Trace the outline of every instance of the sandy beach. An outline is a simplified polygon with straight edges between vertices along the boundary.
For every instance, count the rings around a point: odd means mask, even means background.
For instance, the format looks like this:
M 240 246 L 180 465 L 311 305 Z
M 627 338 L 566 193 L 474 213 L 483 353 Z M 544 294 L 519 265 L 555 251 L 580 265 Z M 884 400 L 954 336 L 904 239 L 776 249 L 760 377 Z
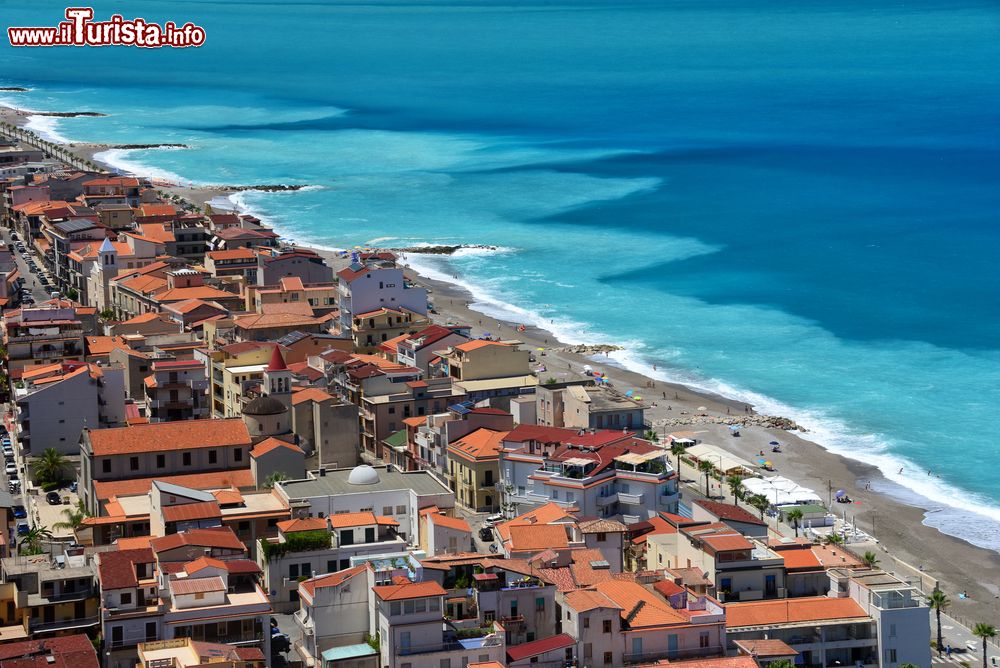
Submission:
M 695 431 L 700 441 L 715 444 L 753 462 L 761 449 L 768 453 L 778 473 L 813 489 L 825 499 L 828 489 L 845 489 L 855 502 L 834 510 L 877 538 L 882 568 L 902 574 L 912 572 L 894 561 L 900 559 L 924 574 L 925 587 L 936 579 L 952 600 L 951 615 L 966 622 L 996 620 L 1000 615 L 1000 553 L 975 546 L 922 524 L 926 510 L 897 501 L 890 493 L 894 484 L 884 479 L 876 468 L 831 453 L 809 439 L 809 433 L 746 425 L 740 438 L 732 437 L 723 422 L 729 417 L 744 417 L 744 403 L 692 390 L 680 384 L 666 383 L 620 368 L 604 355 L 590 356 L 573 351 L 577 348 L 559 341 L 549 332 L 531 326 L 519 333 L 516 328 L 521 323 L 498 321 L 474 310 L 473 296 L 459 287 L 409 272 L 411 280 L 432 289 L 431 298 L 438 312 L 435 321 L 469 324 L 477 335 L 486 332 L 523 341 L 547 370 L 539 376 L 564 380 L 581 377 L 585 363 L 606 372 L 618 390 L 635 389 L 649 406 L 646 415 L 659 434 L 681 431 Z M 161 188 L 201 206 L 228 193 L 219 188 Z M 102 148 L 90 145 L 73 147 L 75 153 L 90 161 Z M 27 119 L 8 109 L 0 109 L 0 120 L 23 125 Z M 338 254 L 316 249 L 337 270 L 347 263 Z M 784 445 L 782 454 L 770 454 L 768 442 L 776 439 Z M 958 597 L 962 591 L 969 593 L 965 600 Z

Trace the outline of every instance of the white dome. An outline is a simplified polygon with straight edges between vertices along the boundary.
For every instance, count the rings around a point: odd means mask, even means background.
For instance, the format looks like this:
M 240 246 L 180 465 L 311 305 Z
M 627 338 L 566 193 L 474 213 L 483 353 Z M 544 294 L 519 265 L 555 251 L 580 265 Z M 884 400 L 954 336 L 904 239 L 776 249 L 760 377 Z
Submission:
M 355 485 L 367 485 L 376 484 L 380 481 L 378 473 L 374 468 L 368 465 L 359 465 L 353 469 L 348 478 L 348 483 Z

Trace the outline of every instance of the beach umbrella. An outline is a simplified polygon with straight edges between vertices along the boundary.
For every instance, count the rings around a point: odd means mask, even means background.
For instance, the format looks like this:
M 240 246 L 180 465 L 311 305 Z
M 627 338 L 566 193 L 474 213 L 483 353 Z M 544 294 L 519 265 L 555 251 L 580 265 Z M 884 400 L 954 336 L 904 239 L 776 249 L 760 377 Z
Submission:
M 773 440 L 771 441 L 770 441 L 769 445 L 775 446 L 781 444 L 778 442 Z
M 767 460 L 763 459 L 764 458 L 760 458 L 756 461 L 758 461 L 758 464 L 762 466 L 765 465 Z
M 742 429 L 742 425 L 730 425 L 729 428 L 730 430 L 735 431 Z
M 489 338 L 491 337 L 491 333 L 489 332 L 484 332 L 481 337 L 482 338 Z
M 773 465 L 771 461 L 769 460 L 765 462 L 765 466 L 770 467 L 774 466 Z
M 633 395 L 634 391 L 633 390 L 628 390 L 625 394 L 627 397 L 631 397 Z
M 700 411 L 704 411 L 707 410 L 707 407 L 703 406 L 699 406 L 696 410 Z
M 543 347 L 539 347 L 535 349 L 538 351 L 543 351 L 546 349 Z
M 637 395 L 633 397 L 633 398 L 640 401 L 642 400 L 642 397 L 638 395 Z
M 835 496 L 838 497 L 844 496 L 846 494 L 845 490 L 841 489 L 839 489 L 838 491 L 837 489 Z

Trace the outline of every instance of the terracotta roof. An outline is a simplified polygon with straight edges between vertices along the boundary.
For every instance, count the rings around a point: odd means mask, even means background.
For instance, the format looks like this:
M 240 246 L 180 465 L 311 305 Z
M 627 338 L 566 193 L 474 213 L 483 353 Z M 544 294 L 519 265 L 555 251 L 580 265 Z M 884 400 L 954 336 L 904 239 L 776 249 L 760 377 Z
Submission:
M 234 317 L 234 324 L 238 327 L 245 329 L 262 329 L 274 327 L 286 327 L 317 324 L 322 321 L 314 317 L 290 313 L 274 313 L 270 314 L 251 314 Z
M 486 428 L 479 428 L 454 441 L 448 445 L 448 451 L 468 459 L 477 460 L 488 460 L 497 459 L 504 439 L 508 432 L 504 431 L 497 431 Z
M 471 533 L 471 529 L 467 521 L 465 520 L 435 513 L 428 514 L 428 516 L 434 525 L 443 527 L 459 531 L 467 532 Z
M 207 258 L 211 258 L 213 261 L 224 260 L 236 260 L 240 259 L 251 260 L 255 260 L 257 255 L 253 250 L 246 248 L 241 248 L 237 249 L 212 251 L 205 254 Z
M 283 533 L 290 533 L 308 531 L 326 530 L 328 527 L 327 520 L 323 518 L 313 518 L 296 518 L 276 523 L 277 527 Z
M 565 526 L 554 524 L 547 524 L 543 525 L 518 525 L 510 527 L 510 550 L 516 552 L 539 550 L 550 548 L 557 549 L 568 547 L 568 540 Z
M 201 286 L 179 287 L 166 290 L 156 296 L 158 302 L 173 302 L 194 299 L 206 300 L 227 299 L 238 299 L 240 295 L 212 287 L 203 285 Z
M 478 339 L 455 346 L 455 349 L 465 352 L 469 352 L 481 348 L 489 346 L 500 346 L 509 347 L 510 344 L 503 342 L 494 341 L 490 340 Z
M 809 546 L 795 546 L 794 548 L 788 549 L 775 549 L 776 553 L 783 558 L 785 564 L 785 568 L 790 571 L 818 571 L 824 569 L 818 558 Z
M 342 513 L 329 516 L 330 526 L 336 529 L 372 525 L 378 524 L 376 517 L 372 512 L 355 512 L 353 513 Z
M 609 580 L 593 585 L 596 589 L 621 606 L 621 617 L 629 619 L 630 629 L 689 623 L 690 619 L 679 611 L 674 609 L 664 600 L 638 583 L 620 580 Z
M 507 540 L 510 538 L 510 529 L 512 526 L 547 524 L 571 517 L 567 511 L 561 506 L 554 502 L 549 502 L 541 506 L 525 513 L 507 522 L 503 522 L 496 525 L 496 529 L 502 539 Z
M 388 601 L 437 596 L 442 596 L 447 593 L 440 584 L 434 581 L 427 581 L 427 582 L 399 584 L 380 586 L 375 586 L 372 590 L 380 599 Z
M 151 545 L 154 552 L 158 553 L 175 549 L 184 546 L 195 546 L 236 550 L 243 552 L 247 549 L 228 526 L 223 528 L 193 529 L 187 531 L 153 539 Z
M 631 435 L 615 430 L 597 430 L 594 434 L 588 431 L 581 435 L 578 430 L 536 425 L 520 424 L 510 431 L 504 441 L 513 443 L 531 441 L 536 441 L 544 443 L 570 443 L 576 445 L 601 446 L 619 441 L 630 439 Z
M 766 522 L 762 521 L 756 516 L 744 509 L 735 505 L 702 499 L 694 500 L 695 504 L 705 509 L 720 520 L 726 520 L 737 521 L 743 523 L 766 526 Z
M 299 585 L 301 589 L 305 590 L 311 597 L 315 597 L 315 590 L 319 588 L 333 587 L 338 586 L 347 580 L 366 571 L 367 565 L 363 564 L 345 570 L 309 579 L 304 581 Z
M 745 652 L 750 656 L 760 658 L 769 658 L 790 657 L 797 656 L 799 653 L 783 641 L 775 639 L 744 639 L 734 641 L 737 647 Z
M 213 568 L 223 570 L 227 570 L 224 562 L 220 560 L 206 556 L 202 556 L 184 565 L 183 569 L 186 573 L 191 574 L 207 568 Z
M 600 592 L 595 590 L 585 589 L 577 589 L 577 590 L 566 592 L 564 596 L 564 600 L 566 605 L 578 612 L 583 612 L 600 608 L 604 608 L 621 609 L 621 606 L 616 603 Z
M 250 445 L 251 439 L 243 420 L 238 418 L 225 419 L 205 419 L 155 423 L 125 427 L 88 430 L 93 456 L 106 456 L 182 450 L 189 449 Z
M 102 552 L 99 557 L 98 573 L 102 589 L 119 589 L 137 587 L 137 581 L 135 564 L 142 563 L 150 564 L 156 561 L 152 549 L 138 549 L 122 550 Z
M 269 437 L 255 446 L 250 453 L 251 457 L 257 458 L 277 449 L 287 449 L 295 452 L 304 454 L 301 448 L 292 443 L 273 437 Z
M 95 650 L 89 638 L 83 632 L 73 635 L 15 642 L 6 642 L 0 646 L 0 666 L 7 668 L 98 668 L 100 664 Z
M 726 605 L 726 628 L 734 628 L 803 623 L 811 623 L 828 620 L 851 619 L 862 619 L 868 617 L 862 608 L 851 598 L 833 598 L 821 596 L 746 603 L 734 603 Z
M 298 405 L 307 401 L 321 402 L 334 398 L 330 394 L 318 388 L 308 388 L 294 393 L 292 397 L 292 405 Z
M 582 533 L 586 534 L 607 533 L 624 533 L 629 530 L 623 523 L 610 519 L 597 518 L 597 519 L 588 520 L 579 522 L 578 525 Z
M 715 534 L 711 535 L 702 535 L 698 537 L 715 553 L 721 552 L 734 551 L 750 550 L 754 547 L 747 538 L 740 534 Z
M 126 480 L 100 481 L 93 481 L 95 493 L 98 499 L 103 500 L 118 496 L 134 496 L 148 493 L 154 481 L 158 480 L 186 487 L 202 490 L 227 488 L 234 487 L 246 488 L 255 486 L 252 473 L 249 468 L 207 473 L 178 475 L 174 476 L 163 476 Z
M 576 642 L 572 637 L 564 633 L 537 640 L 509 647 L 506 653 L 508 662 L 518 661 L 541 655 L 550 652 L 556 651 L 575 646 Z
M 677 661 L 669 661 L 666 665 L 674 666 L 676 668 L 758 668 L 758 664 L 753 657 L 747 656 L 736 656 L 734 657 L 706 658 Z M 644 664 L 635 668 L 645 668 L 653 666 L 664 666 L 663 662 L 653 664 Z
M 201 578 L 190 578 L 171 580 L 170 585 L 171 592 L 176 595 L 186 595 L 211 592 L 226 591 L 226 585 L 223 579 L 219 576 Z
M 162 512 L 163 520 L 168 523 L 200 520 L 204 519 L 221 518 L 221 510 L 218 501 L 211 501 L 167 506 L 162 508 Z

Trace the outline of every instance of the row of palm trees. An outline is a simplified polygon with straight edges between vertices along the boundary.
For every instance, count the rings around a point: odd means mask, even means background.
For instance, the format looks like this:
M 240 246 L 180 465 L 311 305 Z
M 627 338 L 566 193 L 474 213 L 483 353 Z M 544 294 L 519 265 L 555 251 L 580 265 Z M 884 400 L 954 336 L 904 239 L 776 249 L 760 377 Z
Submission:
M 64 145 L 42 139 L 36 133 L 8 122 L 0 122 L 0 132 L 15 139 L 20 139 L 43 150 L 66 163 L 80 168 L 95 171 L 104 171 L 98 164 L 77 155 Z
M 936 617 L 937 635 L 936 645 L 939 657 L 945 649 L 942 627 L 942 614 L 951 604 L 950 598 L 936 585 L 928 599 L 930 607 L 935 613 Z M 979 621 L 971 630 L 972 635 L 982 640 L 982 662 L 983 668 L 987 668 L 987 656 L 988 642 L 999 634 L 995 625 Z

